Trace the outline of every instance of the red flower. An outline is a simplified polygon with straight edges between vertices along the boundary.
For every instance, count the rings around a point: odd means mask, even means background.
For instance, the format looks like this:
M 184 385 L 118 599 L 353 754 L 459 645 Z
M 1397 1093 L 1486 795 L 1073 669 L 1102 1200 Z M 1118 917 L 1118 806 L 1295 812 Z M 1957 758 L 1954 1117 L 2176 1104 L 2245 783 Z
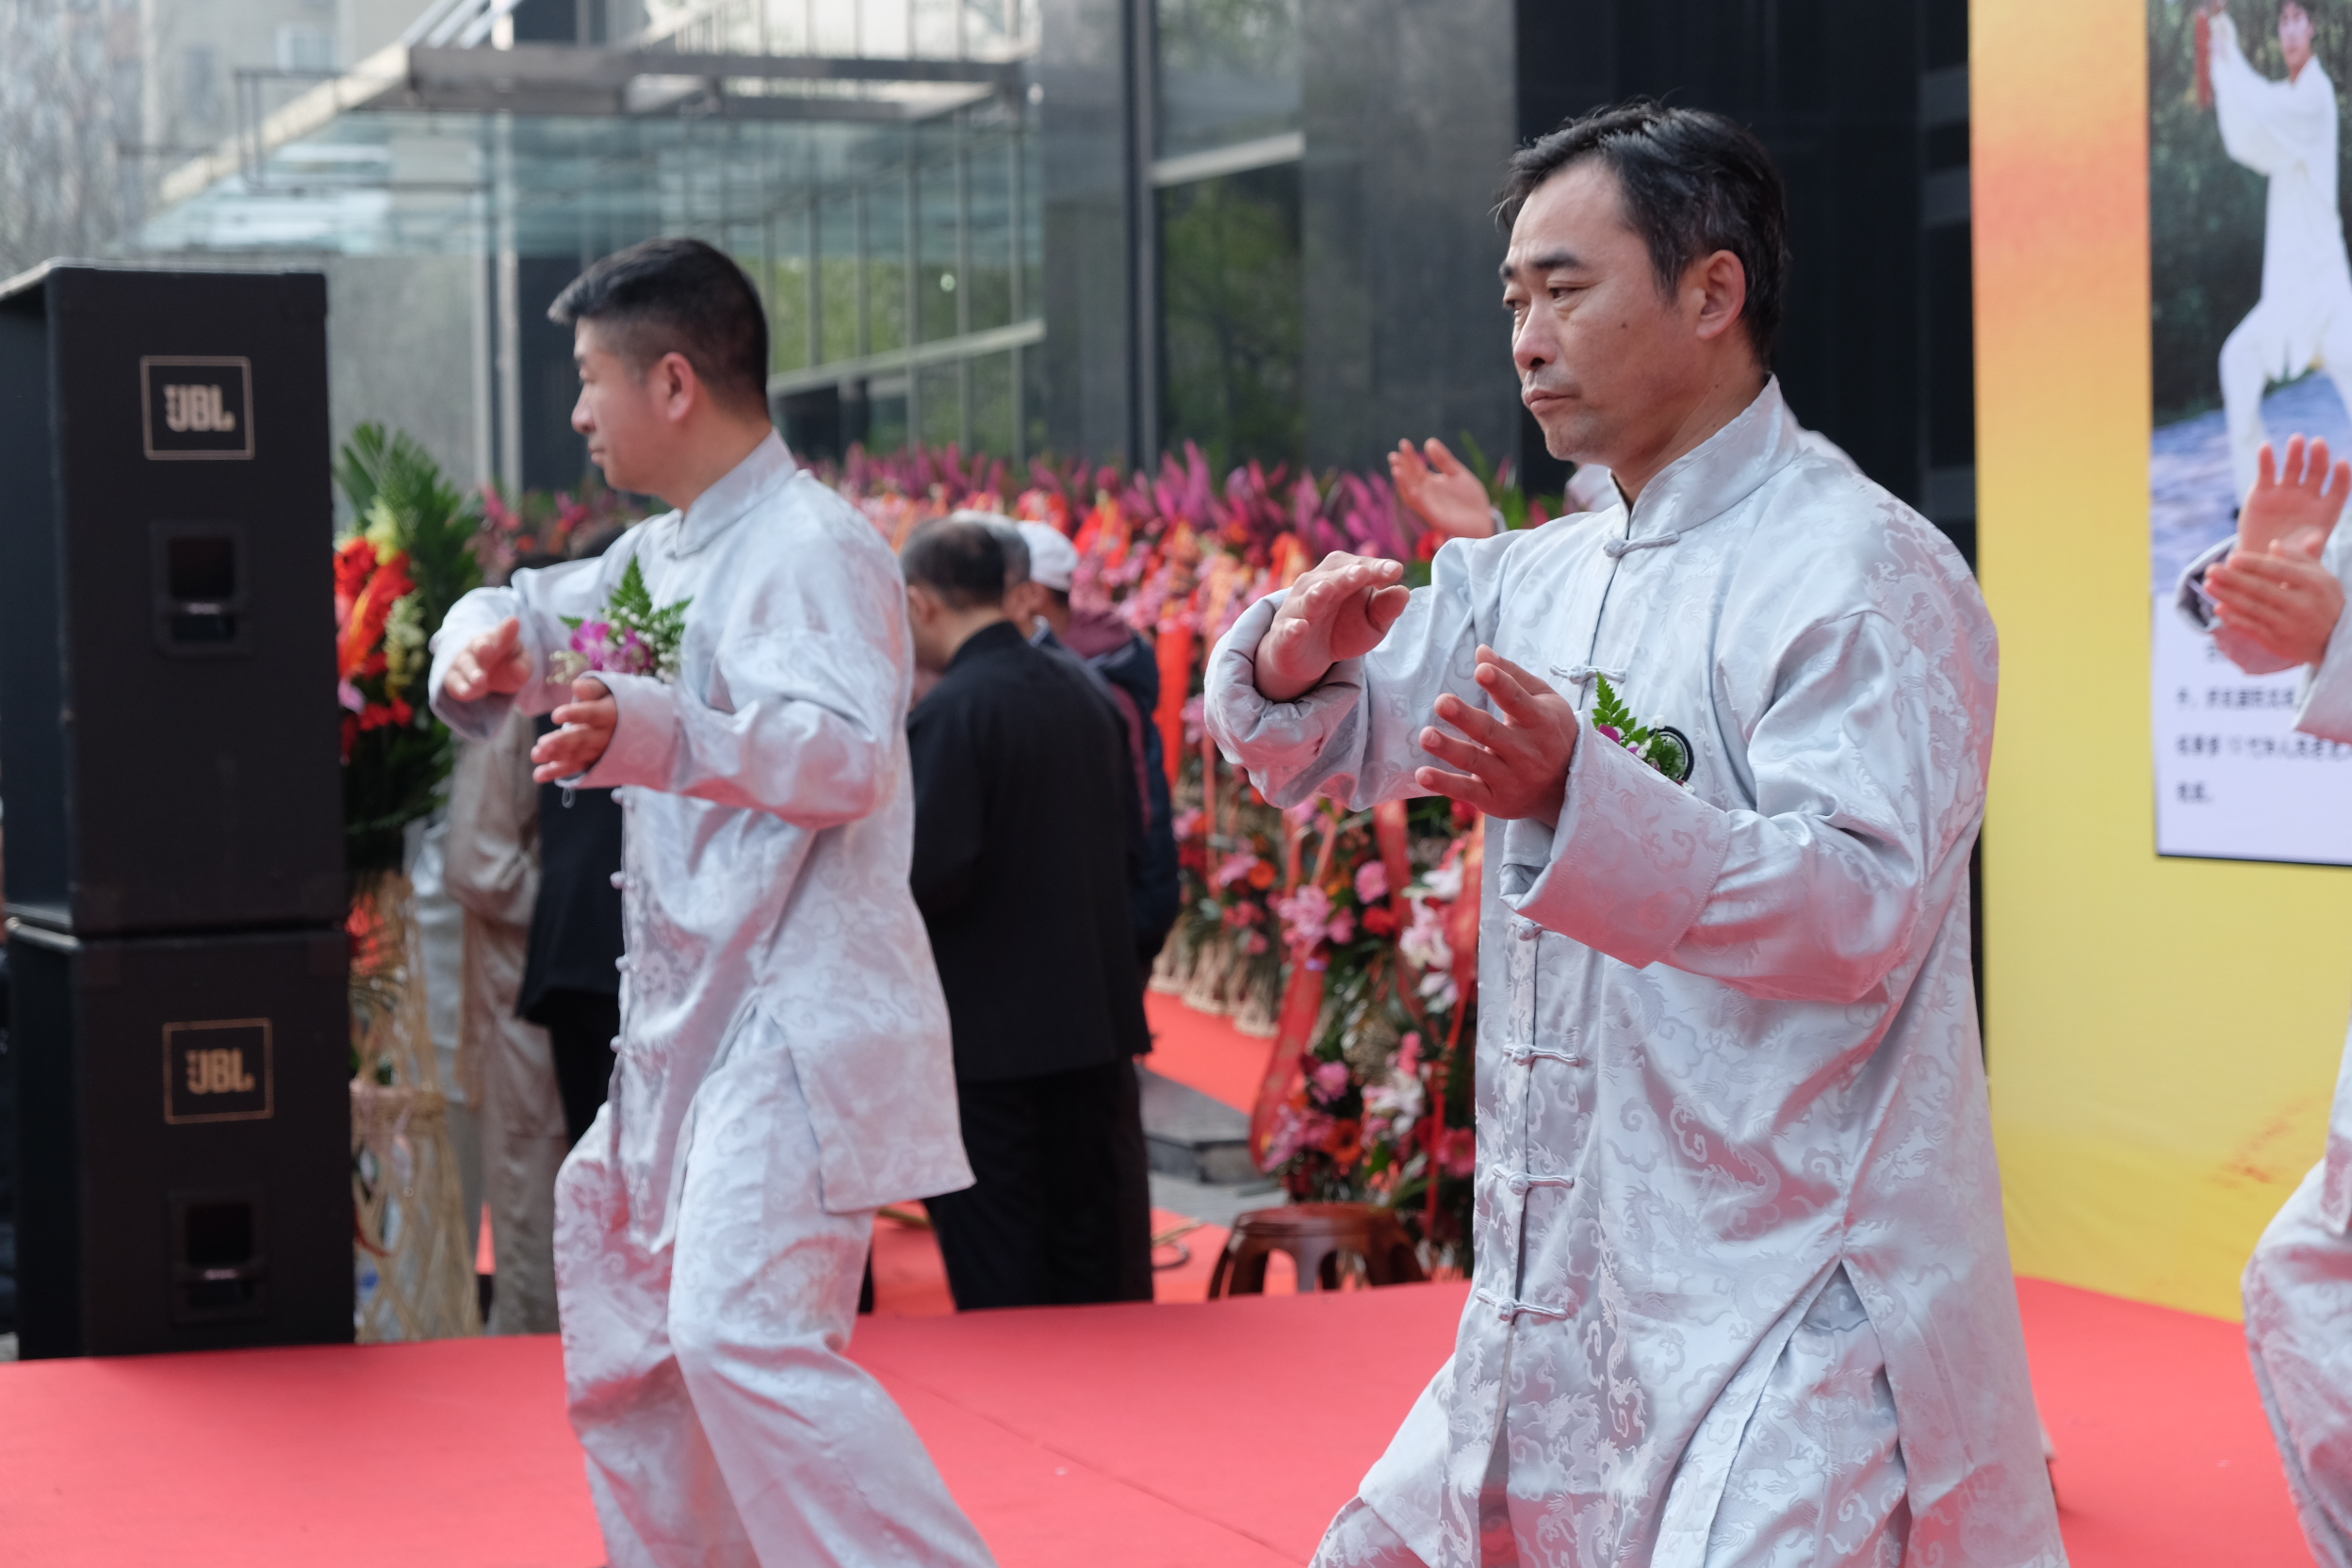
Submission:
M 1399 928 L 1398 917 L 1387 904 L 1383 903 L 1364 909 L 1361 917 L 1361 924 L 1364 930 L 1374 935 L 1384 937 L 1395 934 Z

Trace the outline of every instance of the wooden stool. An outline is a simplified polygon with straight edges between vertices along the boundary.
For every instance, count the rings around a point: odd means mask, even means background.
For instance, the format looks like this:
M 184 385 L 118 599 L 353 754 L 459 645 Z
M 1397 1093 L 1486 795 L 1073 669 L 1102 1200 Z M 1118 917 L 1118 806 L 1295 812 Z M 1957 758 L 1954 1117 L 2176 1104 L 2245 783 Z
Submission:
M 1339 1288 L 1341 1255 L 1351 1255 L 1363 1261 L 1367 1282 L 1373 1286 L 1419 1282 L 1425 1278 L 1403 1227 L 1389 1212 L 1360 1203 L 1307 1203 L 1240 1214 L 1213 1272 L 1207 1297 L 1264 1293 L 1267 1256 L 1278 1250 L 1288 1254 L 1297 1266 L 1298 1288 L 1300 1293 Z

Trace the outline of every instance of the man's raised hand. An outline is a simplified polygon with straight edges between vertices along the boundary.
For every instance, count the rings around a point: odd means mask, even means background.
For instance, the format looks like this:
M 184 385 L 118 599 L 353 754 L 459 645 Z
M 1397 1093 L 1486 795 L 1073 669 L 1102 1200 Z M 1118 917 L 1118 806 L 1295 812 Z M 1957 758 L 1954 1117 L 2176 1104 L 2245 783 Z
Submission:
M 1255 682 L 1262 694 L 1277 702 L 1292 701 L 1319 683 L 1335 662 L 1366 655 L 1380 643 L 1407 606 L 1410 592 L 1401 586 L 1402 564 L 1334 551 L 1295 581 L 1255 653 Z
M 2247 634 L 2276 657 L 2296 664 L 2318 664 L 2324 658 L 2347 599 L 2334 573 L 2302 554 L 2290 540 L 2275 543 L 2267 553 L 2255 554 L 2242 547 L 2227 560 L 2207 570 L 2205 584 L 2221 623 Z
M 1449 537 L 1484 538 L 1495 532 L 1491 502 L 1483 483 L 1439 441 L 1431 437 L 1420 452 L 1405 440 L 1387 457 L 1391 474 L 1401 499 L 1435 531 Z
M 1578 731 L 1572 704 L 1546 683 L 1483 645 L 1478 650 L 1475 678 L 1494 702 L 1497 712 L 1492 715 L 1447 693 L 1437 700 L 1435 717 L 1461 734 L 1457 737 L 1432 726 L 1421 731 L 1422 749 L 1463 772 L 1423 766 L 1414 776 L 1421 789 L 1458 799 L 1499 819 L 1534 819 L 1556 827 Z
M 585 772 L 596 764 L 609 746 L 617 725 L 617 703 L 604 683 L 591 676 L 581 676 L 572 682 L 574 700 L 554 709 L 550 716 L 561 727 L 537 740 L 531 753 L 536 783 L 555 782 Z
M 445 677 L 442 693 L 453 701 L 471 702 L 492 694 L 510 694 L 522 689 L 531 679 L 531 661 L 521 643 L 519 620 L 511 616 L 490 631 L 478 635 L 454 655 Z
M 2273 547 L 2280 544 L 2308 560 L 2316 560 L 2344 510 L 2348 494 L 2352 494 L 2352 463 L 2340 459 L 2331 464 L 2328 442 L 2296 434 L 2289 438 L 2282 462 L 2266 442 L 2258 458 L 2258 481 L 2240 513 L 2237 551 L 2257 556 L 2274 555 Z

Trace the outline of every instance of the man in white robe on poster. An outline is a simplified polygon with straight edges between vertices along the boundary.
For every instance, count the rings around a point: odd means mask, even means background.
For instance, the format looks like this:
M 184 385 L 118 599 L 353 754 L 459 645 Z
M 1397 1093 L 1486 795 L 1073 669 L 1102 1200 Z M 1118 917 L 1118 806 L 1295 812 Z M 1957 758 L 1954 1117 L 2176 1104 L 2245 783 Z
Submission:
M 2296 0 L 2285 0 L 2278 12 L 2278 35 L 2288 74 L 2284 80 L 2266 79 L 2246 59 L 2233 22 L 2220 4 L 2208 8 L 2205 68 L 2223 146 L 2233 161 L 2265 177 L 2267 185 L 2261 291 L 2257 304 L 2223 342 L 2218 366 L 2236 494 L 2242 500 L 2255 485 L 2257 455 L 2265 438 L 2261 403 L 2267 385 L 2294 380 L 2315 367 L 2330 375 L 2348 416 L 2352 416 L 2352 278 L 2339 209 L 2338 106 L 2332 80 L 2313 53 L 2311 17 Z
M 483 738 L 518 708 L 562 725 L 532 749 L 538 781 L 616 788 L 624 816 L 621 1023 L 609 1100 L 563 1168 L 556 1194 L 555 1262 L 569 1407 L 612 1568 L 850 1568 L 898 1562 L 980 1568 L 994 1561 L 888 1393 L 845 1355 L 877 1207 L 967 1187 L 944 1001 L 909 882 L 914 805 L 905 724 L 913 670 L 903 584 L 892 553 L 859 514 L 794 463 L 768 421 L 766 326 L 753 285 L 731 260 L 701 241 L 666 238 L 606 256 L 561 294 L 549 315 L 573 328 L 583 389 L 573 420 L 614 488 L 658 494 L 680 509 L 636 526 L 601 556 L 531 572 L 461 599 L 435 640 L 433 708 L 461 733 Z
M 2245 1320 L 2254 1368 L 2307 1542 L 2322 1568 L 2352 1568 L 2352 1037 L 2347 1038 L 2333 1103 L 2326 1152 L 2265 1231 L 2244 1274 Z M 2262 449 L 2257 485 L 2246 500 L 2231 554 L 2201 569 L 2202 592 L 2219 648 L 2253 675 L 2303 666 L 2295 729 L 2326 740 L 2352 744 L 2352 629 L 2346 629 L 2347 585 L 2352 585 L 2352 534 L 2336 525 L 2352 486 L 2352 463 L 2333 462 L 2324 440 L 2307 446 L 2299 434 L 2289 441 L 2282 462 Z
M 1247 612 L 1211 655 L 1208 728 L 1278 805 L 1327 792 L 1354 807 L 1435 792 L 1491 815 L 1480 955 L 1476 1275 L 1453 1351 L 1324 1539 L 1318 1568 L 1752 1568 L 1934 1562 L 2047 1568 L 2065 1560 L 2036 1429 L 1999 1190 L 1970 972 L 1967 864 L 1982 818 L 1998 676 L 1995 633 L 1965 563 L 1931 524 L 1846 466 L 1809 450 L 1769 370 L 1787 270 L 1782 186 L 1761 145 L 1722 116 L 1637 104 L 1576 120 L 1513 157 L 1503 211 L 1513 222 L 1503 275 L 1524 398 L 1555 455 L 1609 467 L 1621 498 L 1602 512 L 1441 547 L 1428 587 L 1408 593 L 1396 564 L 1338 554 Z

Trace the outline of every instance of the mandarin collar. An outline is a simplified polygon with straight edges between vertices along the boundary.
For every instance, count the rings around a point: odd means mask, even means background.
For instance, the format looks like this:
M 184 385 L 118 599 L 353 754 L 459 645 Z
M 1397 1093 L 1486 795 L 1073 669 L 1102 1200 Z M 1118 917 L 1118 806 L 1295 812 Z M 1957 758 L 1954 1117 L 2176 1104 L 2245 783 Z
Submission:
M 1628 510 L 1625 536 L 1627 540 L 1683 534 L 1729 512 L 1800 452 L 1802 433 L 1772 377 L 1745 409 L 1697 447 L 1660 470 Z
M 677 532 L 675 549 L 678 555 L 690 555 L 702 548 L 799 469 L 779 435 L 772 429 L 735 467 L 706 490 L 681 516 Z

